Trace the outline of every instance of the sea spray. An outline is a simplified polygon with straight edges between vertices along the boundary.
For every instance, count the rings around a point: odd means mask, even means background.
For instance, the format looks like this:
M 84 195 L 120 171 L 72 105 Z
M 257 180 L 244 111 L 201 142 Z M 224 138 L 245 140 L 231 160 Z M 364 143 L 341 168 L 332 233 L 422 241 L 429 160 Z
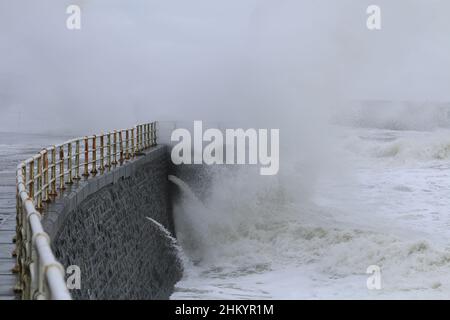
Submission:
M 210 224 L 208 220 L 211 216 L 210 212 L 187 184 L 179 178 L 173 175 L 169 175 L 168 180 L 175 184 L 183 192 L 183 196 L 180 201 L 174 204 L 174 216 L 175 230 L 177 234 L 177 238 L 192 261 L 197 261 L 201 260 L 204 254 L 205 246 L 208 240 L 208 235 L 210 228 Z
M 177 177 L 173 175 L 168 175 L 168 180 L 170 181 L 179 187 L 189 198 L 195 202 L 200 205 L 204 205 L 203 204 L 191 189 L 184 181 Z
M 450 264 L 449 251 L 433 242 L 426 246 L 422 245 L 425 235 L 411 228 L 414 219 L 403 220 L 396 211 L 396 203 L 389 198 L 381 198 L 385 212 L 372 204 L 373 200 L 382 194 L 390 180 L 377 180 L 383 177 L 371 174 L 378 163 L 363 159 L 356 161 L 350 161 L 357 179 L 368 178 L 368 182 L 355 180 L 331 179 L 332 189 L 324 187 L 327 178 L 323 170 L 316 186 L 313 179 L 305 179 L 309 167 L 295 162 L 289 171 L 283 171 L 279 177 L 266 180 L 250 169 L 210 171 L 212 181 L 208 194 L 201 202 L 189 186 L 196 182 L 195 178 L 184 181 L 171 177 L 171 181 L 179 186 L 182 194 L 174 209 L 178 238 L 190 238 L 192 247 L 184 250 L 192 261 L 192 248 L 197 249 L 196 263 L 179 284 L 172 298 L 337 298 L 360 297 L 383 298 L 444 296 L 450 287 L 446 271 Z M 369 291 L 366 286 L 367 275 L 365 271 L 369 265 L 378 265 L 382 270 L 383 291 Z M 391 131 L 376 132 L 353 129 L 352 135 L 364 133 L 367 137 L 359 142 L 363 147 L 372 143 L 391 143 L 385 136 L 392 138 Z M 204 235 L 194 239 L 185 233 L 190 227 L 179 222 L 184 218 L 196 230 L 203 230 Z M 398 201 L 408 200 L 399 209 L 415 206 L 414 202 L 408 199 L 409 193 L 399 191 L 395 195 Z M 403 179 L 402 171 L 396 170 L 385 176 L 397 185 L 396 179 Z M 301 188 L 308 190 L 316 188 L 316 192 L 305 195 Z M 426 178 L 434 177 L 435 170 L 431 169 Z M 327 200 L 327 206 L 318 200 L 318 196 Z M 420 222 L 421 229 L 427 221 L 425 216 Z M 346 184 L 355 185 L 354 193 Z M 413 137 L 410 132 L 404 132 L 406 136 Z M 345 143 L 335 145 L 340 148 Z M 387 194 L 392 196 L 392 190 Z
M 183 261 L 184 257 L 182 249 L 178 244 L 176 238 L 173 237 L 169 230 L 163 226 L 163 225 L 152 218 L 151 218 L 147 216 L 146 218 L 152 223 L 153 223 L 156 228 L 160 231 L 162 235 L 164 235 L 171 247 L 173 248 L 177 255 L 179 259 Z

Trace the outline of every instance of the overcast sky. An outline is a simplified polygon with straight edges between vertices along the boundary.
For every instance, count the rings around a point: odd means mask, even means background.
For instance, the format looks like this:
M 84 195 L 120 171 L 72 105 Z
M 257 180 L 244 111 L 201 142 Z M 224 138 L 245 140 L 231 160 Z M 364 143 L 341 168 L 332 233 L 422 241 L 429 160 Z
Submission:
M 450 101 L 450 1 L 416 0 L 380 1 L 350 0 L 220 0 L 121 0 L 49 1 L 0 0 L 0 131 L 33 129 L 45 131 L 50 129 L 35 123 L 52 122 L 70 132 L 80 128 L 99 128 L 103 126 L 125 126 L 147 119 L 165 120 L 174 119 L 227 120 L 261 118 L 282 120 L 315 108 L 351 99 L 435 100 Z M 369 4 L 378 4 L 382 11 L 382 31 L 369 31 L 366 27 L 366 9 Z M 82 11 L 82 30 L 71 31 L 66 28 L 66 7 L 70 4 L 78 4 Z

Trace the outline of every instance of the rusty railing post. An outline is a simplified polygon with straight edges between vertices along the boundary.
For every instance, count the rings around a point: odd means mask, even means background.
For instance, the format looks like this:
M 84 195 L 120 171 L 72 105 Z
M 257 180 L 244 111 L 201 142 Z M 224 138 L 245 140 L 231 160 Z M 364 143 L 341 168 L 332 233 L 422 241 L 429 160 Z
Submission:
M 151 125 L 151 132 L 152 146 L 155 146 L 156 144 L 156 122 L 153 122 L 149 125 Z
M 105 168 L 104 163 L 104 134 L 102 133 L 100 137 L 100 165 L 99 170 L 100 168 L 101 173 L 103 173 Z
M 142 150 L 142 126 L 141 124 L 138 126 L 139 130 L 139 152 L 143 151 Z
M 79 171 L 80 171 L 80 140 L 78 139 L 76 140 L 75 153 L 75 176 L 72 178 L 75 180 L 79 180 L 81 179 Z
M 89 143 L 88 138 L 89 137 L 85 136 L 84 141 L 84 171 L 83 176 L 87 178 L 88 176 L 89 178 Z
M 29 166 L 28 171 L 30 183 L 29 188 L 30 196 L 31 200 L 35 201 L 34 200 L 34 160 L 31 160 Z
M 131 148 L 132 152 L 131 156 L 134 158 L 136 154 L 135 144 L 135 140 L 134 135 L 135 130 L 133 127 L 131 130 Z
M 150 146 L 150 125 L 148 122 L 146 125 L 146 148 L 149 148 Z
M 120 156 L 119 160 L 121 165 L 122 165 L 124 161 L 124 157 L 123 142 L 122 130 L 120 130 L 119 133 L 119 146 Z
M 27 168 L 25 164 L 23 164 L 22 169 L 23 181 L 25 188 L 26 190 L 27 188 L 27 178 L 28 180 L 27 173 Z
M 149 123 L 149 137 L 150 147 L 154 146 L 153 145 L 153 123 Z
M 116 166 L 118 162 L 117 161 L 117 130 L 114 130 L 113 137 L 113 159 L 112 163 L 115 167 Z
M 125 150 L 126 148 L 126 153 L 125 157 L 127 161 L 128 160 L 130 159 L 130 152 L 129 145 L 130 147 L 129 138 L 129 129 L 126 129 L 126 138 L 125 136 L 126 141 L 126 145 Z
M 108 132 L 107 137 L 107 162 L 106 167 L 111 168 L 112 161 L 111 158 L 111 132 Z
M 157 145 L 157 122 L 153 122 L 153 144 L 156 145 Z
M 27 169 L 25 164 L 23 164 L 22 168 L 23 182 L 26 189 L 27 183 L 27 178 L 28 180 L 27 173 Z
M 153 122 L 150 124 L 151 128 L 151 146 L 154 146 L 155 144 L 155 123 Z
M 148 146 L 150 147 L 152 146 L 151 139 L 151 123 L 149 123 L 148 126 Z
M 153 145 L 152 139 L 153 137 L 153 126 L 151 122 L 149 125 L 149 143 L 151 148 Z
M 96 141 L 97 139 L 96 135 L 93 135 L 92 142 L 92 166 L 91 173 L 94 175 L 98 174 L 97 173 L 97 152 Z
M 141 131 L 142 139 L 142 150 L 145 150 L 147 147 L 147 142 L 146 135 L 147 131 L 146 128 L 146 124 L 143 124 L 141 127 L 142 133 Z
M 36 189 L 37 195 L 37 207 L 40 211 L 42 208 L 42 154 L 41 152 L 39 156 L 37 159 L 37 191 Z
M 67 184 L 73 184 L 73 176 L 72 157 L 72 144 L 69 142 L 67 145 L 67 161 L 68 179 Z
M 136 154 L 139 153 L 140 150 L 139 149 L 140 144 L 139 139 L 139 125 L 137 125 L 136 128 L 136 149 L 135 147 L 136 152 L 135 152 Z
M 24 231 L 23 233 L 25 223 L 24 218 L 23 206 L 22 202 L 17 185 L 16 194 L 17 205 L 16 220 L 16 235 L 15 240 L 16 246 L 15 251 L 16 261 L 14 266 L 11 272 L 18 275 L 16 284 L 14 288 L 14 292 L 19 293 L 23 292 L 23 284 L 22 279 L 24 268 L 23 266 L 24 262 L 24 254 L 23 250 L 24 242 Z M 27 171 L 26 166 L 24 163 L 21 165 L 22 177 L 23 183 L 26 189 L 27 183 Z
M 53 146 L 52 149 L 51 156 L 52 154 L 51 175 L 51 190 L 50 195 L 55 196 L 57 195 L 56 184 L 57 177 L 56 176 L 56 146 Z
M 144 149 L 147 149 L 148 147 L 148 128 L 147 124 L 144 124 L 143 127 L 143 141 Z
M 140 153 L 142 150 L 142 125 L 138 125 L 138 152 Z
M 49 177 L 48 154 L 48 150 L 46 149 L 44 149 L 43 156 L 43 175 L 44 173 L 43 182 L 44 185 L 43 190 L 43 201 L 46 202 L 50 202 L 49 193 Z
M 146 128 L 145 124 L 143 125 L 141 125 L 141 137 L 142 135 L 141 141 L 142 139 L 141 146 L 141 150 L 145 150 L 146 146 Z
M 59 185 L 60 190 L 65 190 L 65 175 L 64 156 L 64 148 L 62 144 L 59 149 L 59 159 L 60 169 L 59 176 L 60 180 Z

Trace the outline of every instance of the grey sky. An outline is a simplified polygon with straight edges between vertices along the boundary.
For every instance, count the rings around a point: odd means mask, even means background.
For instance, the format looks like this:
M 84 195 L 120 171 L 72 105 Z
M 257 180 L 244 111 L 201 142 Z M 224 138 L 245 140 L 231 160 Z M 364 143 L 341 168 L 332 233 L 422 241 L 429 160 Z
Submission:
M 140 120 L 197 119 L 201 120 L 269 119 L 282 121 L 347 99 L 450 100 L 450 18 L 450 2 L 427 0 L 373 1 L 357 0 L 329 1 L 271 0 L 163 0 L 154 1 L 134 0 L 48 1 L 0 0 L 0 130 L 25 130 L 23 126 L 44 131 L 49 129 L 33 125 L 37 120 L 57 122 L 59 127 L 70 132 L 80 128 L 97 129 L 104 126 L 125 126 Z M 70 31 L 65 28 L 66 8 L 70 4 L 79 4 L 82 10 L 82 31 Z M 366 30 L 366 9 L 369 4 L 379 4 L 382 10 L 382 31 Z

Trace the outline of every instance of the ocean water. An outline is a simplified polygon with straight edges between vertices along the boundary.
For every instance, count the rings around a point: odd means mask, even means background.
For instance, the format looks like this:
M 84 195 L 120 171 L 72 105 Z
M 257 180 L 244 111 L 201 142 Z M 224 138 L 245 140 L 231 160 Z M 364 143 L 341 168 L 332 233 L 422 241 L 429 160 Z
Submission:
M 189 187 L 189 182 L 171 178 L 184 195 L 175 207 L 175 224 L 185 263 L 185 275 L 176 287 L 171 299 L 308 299 L 335 298 L 388 299 L 449 298 L 450 291 L 450 130 L 440 127 L 415 130 L 410 128 L 393 130 L 389 128 L 332 125 L 323 163 L 300 163 L 294 159 L 288 163 L 283 163 L 278 177 L 261 177 L 250 170 L 245 169 L 229 172 L 225 169 L 218 169 L 214 176 L 215 182 L 208 198 L 201 201 Z M 367 289 L 367 267 L 377 265 L 381 270 L 381 290 Z

